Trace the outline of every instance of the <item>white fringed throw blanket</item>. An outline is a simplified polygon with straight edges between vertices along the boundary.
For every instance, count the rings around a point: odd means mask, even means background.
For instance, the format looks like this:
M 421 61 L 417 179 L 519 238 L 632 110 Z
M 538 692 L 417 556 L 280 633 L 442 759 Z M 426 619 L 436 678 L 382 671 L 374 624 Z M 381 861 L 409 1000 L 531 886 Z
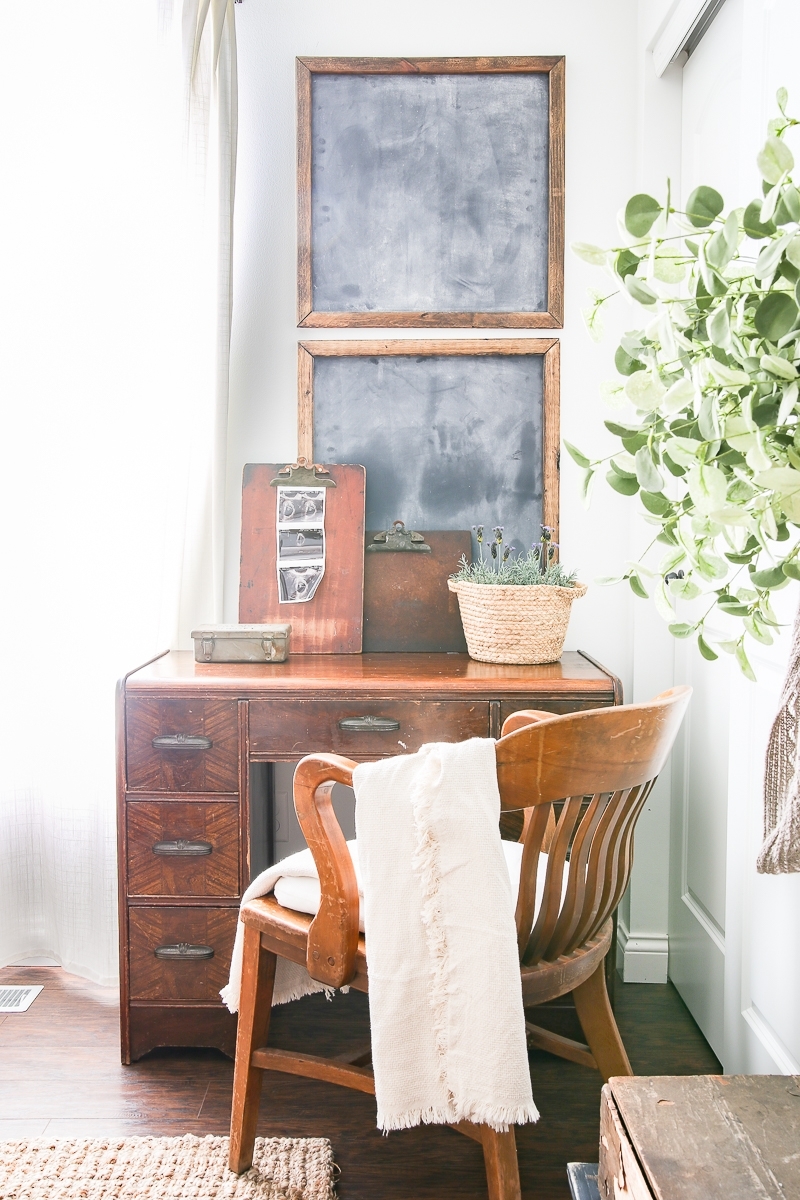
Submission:
M 790 656 L 779 709 L 771 730 L 766 755 L 764 785 L 764 841 L 757 860 L 757 872 L 776 874 L 800 872 L 800 738 L 798 728 L 800 717 L 800 609 L 795 620 Z
M 451 1123 L 467 1120 L 501 1129 L 539 1119 L 531 1092 L 514 915 L 515 895 L 499 833 L 500 798 L 497 787 L 494 742 L 486 738 L 458 744 L 430 744 L 414 754 L 358 766 L 354 773 L 358 846 L 354 858 L 362 900 L 368 959 L 372 1050 L 379 1128 L 389 1130 L 425 1123 Z M 309 850 L 272 867 L 250 885 L 242 904 L 273 889 L 279 878 L 300 884 L 316 876 Z M 279 958 L 274 1003 L 324 989 L 300 967 Z M 238 926 L 230 982 L 221 995 L 233 1012 L 238 1007 L 242 926 Z

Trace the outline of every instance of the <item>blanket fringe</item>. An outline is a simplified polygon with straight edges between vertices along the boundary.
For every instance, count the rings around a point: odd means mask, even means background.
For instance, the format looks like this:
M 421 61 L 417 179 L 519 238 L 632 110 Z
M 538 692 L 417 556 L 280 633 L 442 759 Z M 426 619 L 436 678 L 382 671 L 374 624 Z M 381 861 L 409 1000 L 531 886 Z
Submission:
M 423 1124 L 439 1124 L 450 1125 L 465 1121 L 479 1125 L 486 1125 L 498 1132 L 507 1132 L 510 1127 L 539 1121 L 539 1113 L 534 1104 L 514 1108 L 502 1107 L 485 1108 L 474 1106 L 463 1112 L 453 1108 L 446 1109 L 430 1107 L 425 1109 L 410 1110 L 391 1115 L 378 1111 L 378 1128 L 385 1133 L 411 1128 Z

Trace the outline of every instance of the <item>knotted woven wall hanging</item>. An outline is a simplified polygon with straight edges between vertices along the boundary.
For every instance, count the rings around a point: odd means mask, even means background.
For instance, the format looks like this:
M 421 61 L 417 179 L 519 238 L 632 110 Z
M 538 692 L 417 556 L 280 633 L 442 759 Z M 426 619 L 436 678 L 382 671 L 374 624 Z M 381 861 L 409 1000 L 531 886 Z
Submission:
M 779 708 L 771 730 L 766 753 L 764 784 L 764 841 L 757 860 L 758 873 L 779 874 L 800 872 L 800 772 L 798 726 L 800 715 L 800 609 L 795 620 L 791 650 Z

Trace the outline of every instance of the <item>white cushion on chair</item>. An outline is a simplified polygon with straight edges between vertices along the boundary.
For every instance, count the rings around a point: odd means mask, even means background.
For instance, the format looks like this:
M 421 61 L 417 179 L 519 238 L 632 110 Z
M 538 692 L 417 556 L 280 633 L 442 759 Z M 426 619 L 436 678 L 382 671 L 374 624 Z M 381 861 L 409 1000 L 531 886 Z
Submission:
M 307 855 L 308 863 L 302 862 L 303 875 L 287 875 L 280 878 L 274 888 L 275 898 L 282 907 L 315 916 L 320 906 L 320 886 L 310 849 L 291 857 L 296 870 Z M 502 846 L 515 900 L 518 892 L 523 846 L 519 842 L 502 841 Z M 359 909 L 359 929 L 364 932 L 363 905 L 363 890 L 359 865 L 357 840 L 346 842 L 354 865 L 360 900 Z M 541 853 L 537 878 L 534 923 L 540 907 L 545 884 L 548 856 Z M 565 863 L 562 889 L 562 903 L 568 880 L 569 863 Z

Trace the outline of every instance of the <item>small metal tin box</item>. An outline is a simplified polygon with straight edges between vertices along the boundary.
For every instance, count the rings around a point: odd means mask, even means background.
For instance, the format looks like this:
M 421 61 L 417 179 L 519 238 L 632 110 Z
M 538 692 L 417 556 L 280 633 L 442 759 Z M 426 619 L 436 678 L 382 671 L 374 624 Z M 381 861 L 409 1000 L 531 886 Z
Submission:
M 255 663 L 275 663 L 285 661 L 289 655 L 289 639 L 291 623 L 274 624 L 223 624 L 202 626 L 192 632 L 196 662 Z

